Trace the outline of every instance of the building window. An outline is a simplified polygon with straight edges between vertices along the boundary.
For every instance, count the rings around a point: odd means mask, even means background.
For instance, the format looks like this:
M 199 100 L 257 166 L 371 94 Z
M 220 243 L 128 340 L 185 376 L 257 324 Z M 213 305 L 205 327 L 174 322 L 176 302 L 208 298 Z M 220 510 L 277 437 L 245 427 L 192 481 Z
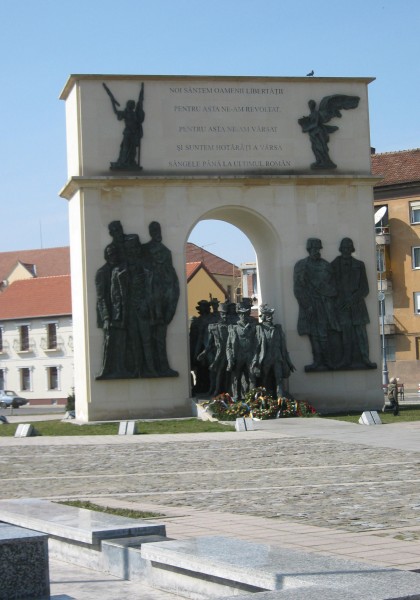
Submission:
M 58 368 L 56 366 L 47 367 L 48 386 L 48 390 L 58 390 L 59 388 L 58 372 Z
M 385 345 L 386 357 L 388 361 L 394 362 L 395 360 L 395 337 L 393 336 L 385 336 Z
M 30 369 L 28 368 L 21 368 L 20 371 L 20 387 L 21 391 L 30 391 L 31 389 L 31 376 Z
M 420 247 L 413 247 L 412 250 L 412 268 L 415 269 L 420 269 Z
M 29 351 L 29 326 L 27 325 L 23 325 L 19 327 L 20 333 L 20 351 Z
M 47 348 L 51 350 L 53 349 L 57 349 L 57 324 L 55 323 L 48 323 L 47 326 Z
M 232 295 L 232 287 L 231 285 L 227 285 L 227 300 L 231 301 Z
M 420 292 L 414 292 L 414 313 L 420 315 Z
M 0 369 L 0 389 L 5 389 L 5 371 L 4 369 Z
M 0 352 L 3 352 L 3 329 L 0 325 Z M 2 387 L 1 389 L 3 389 Z
M 419 224 L 420 222 L 420 202 L 411 202 L 410 205 L 410 220 L 411 224 Z

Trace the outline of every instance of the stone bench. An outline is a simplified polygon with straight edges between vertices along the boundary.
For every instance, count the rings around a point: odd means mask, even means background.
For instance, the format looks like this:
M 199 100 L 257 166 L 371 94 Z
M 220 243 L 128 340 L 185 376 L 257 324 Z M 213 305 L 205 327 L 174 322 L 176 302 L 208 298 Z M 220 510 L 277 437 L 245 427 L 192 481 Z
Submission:
M 144 520 L 127 518 L 37 499 L 0 500 L 0 521 L 48 534 L 48 545 L 50 556 L 62 560 L 83 566 L 89 564 L 90 568 L 104 572 L 102 544 L 105 540 L 150 536 L 161 536 L 157 539 L 165 539 L 165 525 Z
M 267 545 L 248 542 L 232 538 L 210 536 L 200 538 L 147 544 L 141 548 L 141 556 L 150 562 L 151 567 L 148 577 L 148 584 L 168 591 L 176 589 L 178 593 L 187 595 L 193 593 L 208 598 L 224 598 L 233 597 L 238 600 L 241 590 L 249 600 L 249 592 L 260 592 L 254 597 L 258 600 L 273 600 L 310 598 L 328 600 L 346 599 L 382 600 L 386 598 L 420 598 L 420 574 L 375 566 L 365 563 Z
M 5 523 L 0 523 L 0 563 L 1 567 L 0 590 L 0 600 L 20 599 L 31 599 L 42 600 L 50 598 L 50 591 L 47 535 Z

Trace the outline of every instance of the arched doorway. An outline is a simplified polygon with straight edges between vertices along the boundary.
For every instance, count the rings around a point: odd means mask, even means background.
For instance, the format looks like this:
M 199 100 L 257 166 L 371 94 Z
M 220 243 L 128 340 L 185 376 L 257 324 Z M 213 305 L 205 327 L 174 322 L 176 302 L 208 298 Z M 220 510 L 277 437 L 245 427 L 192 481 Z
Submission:
M 258 276 L 258 301 L 268 303 L 275 308 L 279 319 L 283 317 L 282 285 L 280 239 L 272 224 L 255 210 L 240 206 L 222 206 L 208 211 L 192 225 L 188 233 L 187 242 L 197 224 L 205 221 L 220 222 L 231 225 L 240 232 L 239 238 L 248 253 L 252 251 L 253 259 L 256 263 Z M 208 245 L 208 250 L 212 252 L 212 246 Z M 246 259 L 240 262 L 253 262 Z M 220 254 L 222 259 L 227 257 Z
M 225 306 L 221 308 L 228 312 L 227 320 L 235 319 L 235 303 L 247 300 L 252 307 L 251 318 L 258 320 L 261 297 L 257 265 L 257 254 L 254 244 L 258 247 L 260 259 L 267 302 L 279 312 L 282 279 L 278 262 L 280 258 L 278 247 L 278 237 L 267 221 L 255 211 L 238 207 L 218 207 L 208 212 L 192 228 L 186 245 L 187 269 L 187 288 L 190 367 L 192 375 L 192 395 L 198 397 L 208 395 L 210 389 L 217 394 L 228 389 L 224 388 L 219 389 L 216 384 L 215 375 L 209 367 L 209 356 L 205 352 L 210 324 L 220 322 L 219 302 L 226 302 Z M 220 299 L 220 291 L 216 287 L 217 300 L 213 298 L 215 281 L 224 285 Z M 235 243 L 242 246 L 236 250 L 230 246 L 229 235 L 233 238 Z M 195 230 L 200 231 L 203 238 L 193 234 Z M 218 234 L 225 238 L 220 242 Z M 201 264 L 205 274 L 199 271 Z M 196 245 L 190 242 L 195 239 Z M 198 280 L 195 285 L 194 276 Z M 201 282 L 201 290 L 197 284 Z

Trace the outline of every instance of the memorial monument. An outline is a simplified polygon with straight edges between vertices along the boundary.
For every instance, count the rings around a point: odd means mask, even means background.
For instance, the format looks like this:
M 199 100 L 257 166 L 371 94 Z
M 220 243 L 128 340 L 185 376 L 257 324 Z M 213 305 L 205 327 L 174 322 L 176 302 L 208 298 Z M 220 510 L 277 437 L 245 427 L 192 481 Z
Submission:
M 235 225 L 247 235 L 256 250 L 261 300 L 273 309 L 282 328 L 294 367 L 292 392 L 298 399 L 307 400 L 319 410 L 378 409 L 383 404 L 380 376 L 375 366 L 380 357 L 377 315 L 372 188 L 377 180 L 371 176 L 367 88 L 371 78 L 315 78 L 125 76 L 72 75 L 60 96 L 66 103 L 68 162 L 68 181 L 61 194 L 69 203 L 75 367 L 76 415 L 80 421 L 185 416 L 191 415 L 190 353 L 186 307 L 185 245 L 192 229 L 202 219 L 222 219 Z M 310 299 L 324 316 L 315 326 L 306 310 L 302 282 L 313 282 L 317 293 Z M 304 249 L 309 238 L 322 241 L 322 256 L 311 263 Z M 342 277 L 341 259 L 347 252 L 344 269 L 351 269 L 352 277 Z M 351 236 L 352 245 L 339 253 L 340 243 Z M 358 294 L 358 306 L 348 307 L 352 294 Z M 237 319 L 227 311 L 226 322 L 233 327 Z

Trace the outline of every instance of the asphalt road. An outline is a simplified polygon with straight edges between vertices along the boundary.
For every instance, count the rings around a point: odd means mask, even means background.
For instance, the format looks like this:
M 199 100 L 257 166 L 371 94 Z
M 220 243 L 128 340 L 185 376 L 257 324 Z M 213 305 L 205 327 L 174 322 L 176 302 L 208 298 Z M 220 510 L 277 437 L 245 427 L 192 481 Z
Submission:
M 16 409 L 6 408 L 7 409 L 0 408 L 0 415 L 3 415 L 7 417 L 12 416 L 19 416 L 42 415 L 44 414 L 49 416 L 52 415 L 57 414 L 57 416 L 64 415 L 65 411 L 65 407 L 61 406 L 49 405 L 42 405 L 38 406 L 24 406 Z

